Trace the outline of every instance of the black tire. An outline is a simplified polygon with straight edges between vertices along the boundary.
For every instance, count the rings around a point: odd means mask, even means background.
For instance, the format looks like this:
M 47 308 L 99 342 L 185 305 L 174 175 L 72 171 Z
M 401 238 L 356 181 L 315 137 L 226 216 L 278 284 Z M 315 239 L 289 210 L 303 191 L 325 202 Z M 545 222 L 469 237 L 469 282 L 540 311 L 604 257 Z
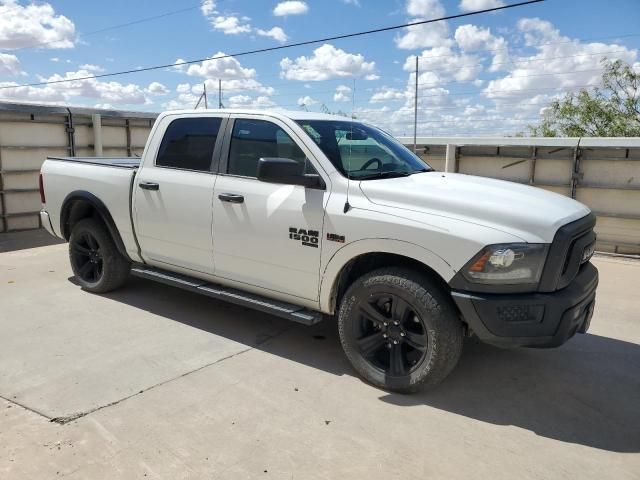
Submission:
M 81 219 L 74 227 L 69 238 L 69 254 L 71 266 L 77 281 L 84 290 L 94 293 L 105 293 L 121 287 L 127 280 L 130 270 L 130 263 L 121 255 L 109 233 L 101 222 L 91 218 Z
M 405 393 L 412 392 L 437 385 L 454 369 L 461 355 L 463 342 L 463 327 L 452 301 L 447 292 L 426 275 L 405 268 L 383 268 L 369 273 L 356 280 L 347 290 L 341 301 L 338 317 L 339 334 L 344 351 L 356 371 L 369 383 L 388 390 Z

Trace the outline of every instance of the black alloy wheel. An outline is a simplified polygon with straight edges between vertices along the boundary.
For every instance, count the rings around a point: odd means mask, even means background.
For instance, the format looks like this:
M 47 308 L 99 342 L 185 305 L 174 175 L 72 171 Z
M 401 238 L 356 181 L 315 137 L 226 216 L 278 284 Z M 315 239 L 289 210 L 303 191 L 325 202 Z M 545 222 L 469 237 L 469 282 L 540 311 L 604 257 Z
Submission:
M 91 283 L 95 283 L 99 282 L 103 274 L 104 261 L 102 251 L 96 238 L 91 232 L 83 232 L 82 236 L 76 237 L 70 246 L 71 260 L 73 263 L 74 270 L 81 280 Z
M 405 393 L 436 386 L 453 370 L 461 354 L 463 342 L 463 327 L 450 295 L 438 280 L 425 273 L 402 267 L 384 267 L 365 274 L 353 281 L 341 298 L 338 314 L 338 327 L 341 343 L 347 357 L 356 371 L 369 383 L 388 390 Z
M 361 318 L 359 322 L 354 323 L 354 332 L 357 347 L 361 355 L 375 368 L 381 371 L 388 376 L 401 376 L 409 374 L 422 362 L 429 352 L 428 331 L 417 313 L 406 300 L 397 295 L 390 293 L 377 293 L 359 302 L 357 306 Z
M 77 282 L 84 290 L 94 293 L 105 293 L 116 289 L 124 285 L 129 275 L 131 262 L 119 252 L 112 237 L 102 222 L 94 218 L 86 218 L 78 221 L 73 227 L 69 240 L 69 254 L 71 266 Z

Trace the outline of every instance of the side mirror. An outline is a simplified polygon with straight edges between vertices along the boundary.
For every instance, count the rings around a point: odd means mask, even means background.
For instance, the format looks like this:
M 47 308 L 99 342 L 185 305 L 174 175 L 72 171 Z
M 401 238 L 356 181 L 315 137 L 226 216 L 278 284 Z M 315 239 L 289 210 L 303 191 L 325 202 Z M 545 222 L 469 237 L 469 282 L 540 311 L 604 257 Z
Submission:
M 320 176 L 316 174 L 304 174 L 305 164 L 294 160 L 286 158 L 260 158 L 258 163 L 257 176 L 258 180 L 269 183 L 275 183 L 299 185 L 309 188 L 317 188 L 324 189 L 325 185 Z

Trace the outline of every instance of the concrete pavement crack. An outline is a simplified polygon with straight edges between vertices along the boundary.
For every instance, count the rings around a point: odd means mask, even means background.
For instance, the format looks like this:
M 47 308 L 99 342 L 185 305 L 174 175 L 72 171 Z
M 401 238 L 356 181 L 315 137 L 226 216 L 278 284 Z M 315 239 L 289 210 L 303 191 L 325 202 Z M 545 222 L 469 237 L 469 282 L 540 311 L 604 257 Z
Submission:
M 255 349 L 282 335 L 294 327 L 288 326 L 267 337 L 263 340 L 257 341 L 255 345 L 221 358 L 192 370 L 150 386 L 137 392 L 112 402 L 94 408 L 83 412 L 79 412 L 68 415 L 51 418 L 27 407 L 23 407 L 46 418 L 52 422 L 62 425 L 66 424 L 106 408 L 114 406 L 127 400 L 169 383 L 225 361 Z
M 36 414 L 50 421 L 52 420 L 51 418 L 41 412 L 37 410 L 22 404 L 13 399 L 10 399 L 0 395 L 0 399 L 2 399 L 14 405 L 16 405 L 21 408 Z

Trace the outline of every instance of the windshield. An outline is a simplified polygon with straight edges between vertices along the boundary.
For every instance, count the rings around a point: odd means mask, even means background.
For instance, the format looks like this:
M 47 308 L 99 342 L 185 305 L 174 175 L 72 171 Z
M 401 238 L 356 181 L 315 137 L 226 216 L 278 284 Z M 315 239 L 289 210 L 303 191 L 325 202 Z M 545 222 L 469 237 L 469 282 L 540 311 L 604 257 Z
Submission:
M 297 122 L 313 140 L 339 171 L 348 178 L 359 180 L 365 180 L 406 176 L 416 173 L 434 170 L 429 165 L 388 134 L 376 128 L 358 122 L 348 121 L 318 120 L 298 120 Z

